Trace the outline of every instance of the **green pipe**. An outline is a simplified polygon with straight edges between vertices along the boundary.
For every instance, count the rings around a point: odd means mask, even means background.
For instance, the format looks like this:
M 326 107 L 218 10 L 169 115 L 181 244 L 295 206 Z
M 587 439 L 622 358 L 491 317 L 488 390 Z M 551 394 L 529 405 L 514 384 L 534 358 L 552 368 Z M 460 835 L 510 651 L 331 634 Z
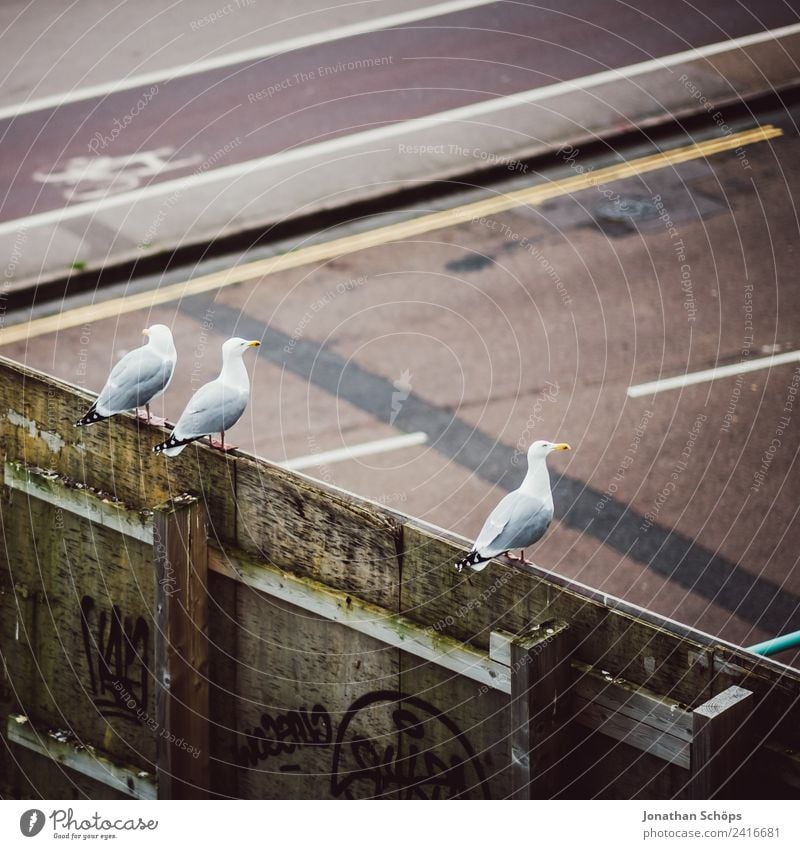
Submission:
M 788 649 L 800 647 L 800 630 L 792 633 L 787 634 L 770 639 L 752 646 L 746 650 L 760 655 L 769 656 Z

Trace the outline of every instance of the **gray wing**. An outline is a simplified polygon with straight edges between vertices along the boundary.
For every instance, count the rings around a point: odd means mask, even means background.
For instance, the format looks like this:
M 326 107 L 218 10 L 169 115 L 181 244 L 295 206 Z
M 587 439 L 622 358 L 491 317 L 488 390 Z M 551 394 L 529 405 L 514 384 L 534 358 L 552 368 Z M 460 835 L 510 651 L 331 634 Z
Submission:
M 156 395 L 165 389 L 171 379 L 175 364 L 172 360 L 164 358 L 152 351 L 147 345 L 127 353 L 113 368 L 105 385 L 98 396 L 97 411 L 104 415 L 110 415 L 146 405 Z
M 232 389 L 215 380 L 201 387 L 190 400 L 180 418 L 173 433 L 177 440 L 193 439 L 230 429 L 239 420 L 247 405 L 249 393 Z
M 544 501 L 535 497 L 515 491 L 504 497 L 486 521 L 474 547 L 483 557 L 492 557 L 504 552 L 519 548 L 524 548 L 538 541 L 545 533 L 553 517 L 553 508 L 552 501 Z

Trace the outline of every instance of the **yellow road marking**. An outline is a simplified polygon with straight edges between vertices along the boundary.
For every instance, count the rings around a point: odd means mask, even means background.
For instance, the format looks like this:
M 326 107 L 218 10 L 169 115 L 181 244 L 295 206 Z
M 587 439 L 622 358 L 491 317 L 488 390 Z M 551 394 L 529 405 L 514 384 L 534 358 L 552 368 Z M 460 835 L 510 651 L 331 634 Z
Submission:
M 325 261 L 347 254 L 467 222 L 524 205 L 537 205 L 549 199 L 625 178 L 644 174 L 658 169 L 737 148 L 743 145 L 768 140 L 782 135 L 782 130 L 771 125 L 765 126 L 646 156 L 641 158 L 530 187 L 450 209 L 299 249 L 288 253 L 249 263 L 158 289 L 84 306 L 0 330 L 0 346 L 24 339 L 142 310 L 307 264 Z

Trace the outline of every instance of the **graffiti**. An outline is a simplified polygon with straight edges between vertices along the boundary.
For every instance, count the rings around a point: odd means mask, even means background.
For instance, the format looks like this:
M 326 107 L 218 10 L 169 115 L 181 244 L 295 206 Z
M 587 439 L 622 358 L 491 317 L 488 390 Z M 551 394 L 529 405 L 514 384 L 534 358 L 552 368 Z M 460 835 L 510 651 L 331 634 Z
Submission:
M 148 701 L 148 673 L 146 667 L 150 642 L 148 625 L 143 617 L 123 616 L 120 606 L 113 605 L 110 612 L 103 610 L 98 612 L 96 602 L 91 596 L 85 595 L 80 602 L 81 623 L 85 655 L 89 670 L 91 689 L 94 703 L 101 715 L 108 717 L 119 717 L 135 722 L 141 722 L 136 709 L 146 708 Z M 120 694 L 121 689 L 125 691 L 127 698 L 123 699 Z
M 262 761 L 285 754 L 294 754 L 301 746 L 329 746 L 332 739 L 332 725 L 330 715 L 325 708 L 318 704 L 309 712 L 305 707 L 274 716 L 268 713 L 262 713 L 259 725 L 248 731 L 243 732 L 247 740 L 246 745 L 236 748 L 233 760 L 241 766 L 250 767 Z M 295 771 L 300 769 L 298 765 L 290 763 L 281 765 L 281 771 Z
M 490 798 L 489 788 L 480 762 L 468 739 L 448 716 L 419 697 L 392 690 L 371 692 L 356 699 L 344 713 L 333 743 L 333 725 L 329 711 L 319 703 L 309 712 L 305 707 L 275 715 L 263 712 L 258 726 L 242 733 L 247 743 L 235 746 L 233 760 L 241 766 L 250 767 L 269 759 L 282 759 L 275 767 L 282 772 L 301 772 L 300 755 L 309 747 L 315 747 L 314 755 L 330 748 L 330 791 L 334 798 L 358 798 L 388 796 L 422 799 L 448 799 L 470 794 Z M 311 768 L 305 767 L 305 772 L 321 773 L 318 757 Z
M 356 798 L 366 796 L 396 795 L 401 798 L 434 799 L 456 798 L 470 791 L 477 791 L 485 798 L 489 798 L 489 789 L 480 763 L 469 741 L 449 717 L 421 698 L 396 691 L 379 691 L 364 695 L 353 703 L 343 717 L 334 747 L 331 775 L 331 792 L 334 797 Z M 358 726 L 366 720 L 373 727 L 376 717 L 387 711 L 391 722 L 391 733 L 376 737 L 374 733 L 364 735 Z M 442 739 L 447 741 L 447 754 L 439 754 Z

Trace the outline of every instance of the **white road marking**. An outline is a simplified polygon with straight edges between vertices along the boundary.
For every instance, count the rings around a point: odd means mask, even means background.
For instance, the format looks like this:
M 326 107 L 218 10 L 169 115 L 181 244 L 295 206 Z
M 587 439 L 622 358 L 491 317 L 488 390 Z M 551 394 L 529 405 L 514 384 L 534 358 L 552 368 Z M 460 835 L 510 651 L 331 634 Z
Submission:
M 626 79 L 675 64 L 719 53 L 734 47 L 741 47 L 790 34 L 800 33 L 799 24 L 674 54 L 640 63 L 481 102 L 320 142 L 302 146 L 256 159 L 218 168 L 107 197 L 97 201 L 76 204 L 0 223 L 0 235 L 16 232 L 20 229 L 65 221 L 146 198 L 185 191 L 190 187 L 218 181 L 229 181 L 257 170 L 304 160 L 317 156 L 334 154 L 352 147 L 383 141 L 402 134 L 413 133 L 456 121 L 469 122 L 477 118 L 518 105 L 526 105 L 556 96 L 569 94 L 621 79 Z
M 648 395 L 731 376 L 800 361 L 800 350 L 797 350 L 762 358 L 747 360 L 737 363 L 708 369 L 693 373 L 681 375 L 632 386 L 627 389 L 627 395 L 632 398 Z
M 350 37 L 399 26 L 431 18 L 498 2 L 498 0 L 452 0 L 446 2 L 333 28 L 327 31 L 287 39 L 257 48 L 252 48 L 153 72 L 136 75 L 113 82 L 80 88 L 58 95 L 53 95 L 6 107 L 0 108 L 0 120 L 20 115 L 61 106 L 70 103 L 164 82 L 186 76 L 256 60 Z
M 67 200 L 88 201 L 105 198 L 110 194 L 133 190 L 139 187 L 146 178 L 157 176 L 166 172 L 190 167 L 199 164 L 202 158 L 201 153 L 180 159 L 169 159 L 175 151 L 172 147 L 167 146 L 147 151 L 143 150 L 115 157 L 107 156 L 86 156 L 74 157 L 66 161 L 59 172 L 33 172 L 34 181 L 50 184 L 63 184 L 62 196 Z
M 290 470 L 299 470 L 348 460 L 356 458 L 418 445 L 426 443 L 429 437 L 423 432 L 415 432 L 408 434 L 400 435 L 347 447 L 295 458 L 278 464 L 283 468 Z

